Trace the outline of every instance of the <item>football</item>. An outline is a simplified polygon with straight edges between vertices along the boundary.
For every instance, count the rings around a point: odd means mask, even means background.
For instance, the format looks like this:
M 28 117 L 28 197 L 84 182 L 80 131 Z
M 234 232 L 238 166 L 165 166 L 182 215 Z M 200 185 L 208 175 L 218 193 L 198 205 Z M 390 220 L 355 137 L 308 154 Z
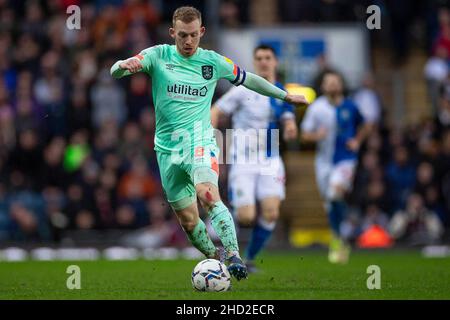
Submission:
M 205 259 L 197 264 L 194 269 L 192 273 L 191 279 L 193 287 L 198 291 L 215 292 L 220 292 L 229 290 L 231 287 L 231 277 L 225 265 L 219 261 L 214 259 Z

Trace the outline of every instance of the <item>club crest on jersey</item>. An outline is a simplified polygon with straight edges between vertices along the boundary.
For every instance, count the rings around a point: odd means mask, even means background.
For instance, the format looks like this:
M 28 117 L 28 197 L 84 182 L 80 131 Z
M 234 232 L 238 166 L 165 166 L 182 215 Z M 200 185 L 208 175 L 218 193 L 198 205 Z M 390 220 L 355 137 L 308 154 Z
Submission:
M 202 75 L 204 79 L 209 80 L 213 77 L 213 67 L 210 65 L 206 65 L 202 66 Z

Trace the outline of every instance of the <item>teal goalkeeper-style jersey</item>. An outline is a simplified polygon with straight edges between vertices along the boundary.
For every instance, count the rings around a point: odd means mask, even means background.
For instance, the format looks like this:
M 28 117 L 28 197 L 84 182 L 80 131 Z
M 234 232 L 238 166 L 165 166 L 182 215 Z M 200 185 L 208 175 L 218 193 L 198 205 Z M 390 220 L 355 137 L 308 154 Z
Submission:
M 144 50 L 134 57 L 140 60 L 143 67 L 142 71 L 152 77 L 152 91 L 155 108 L 156 121 L 155 150 L 162 152 L 173 152 L 188 147 L 190 151 L 196 146 L 201 145 L 205 139 L 214 139 L 213 130 L 210 119 L 210 107 L 217 81 L 222 78 L 226 79 L 237 86 L 244 82 L 246 75 L 245 71 L 240 69 L 233 61 L 213 51 L 200 48 L 190 57 L 184 57 L 177 50 L 175 45 L 157 45 Z

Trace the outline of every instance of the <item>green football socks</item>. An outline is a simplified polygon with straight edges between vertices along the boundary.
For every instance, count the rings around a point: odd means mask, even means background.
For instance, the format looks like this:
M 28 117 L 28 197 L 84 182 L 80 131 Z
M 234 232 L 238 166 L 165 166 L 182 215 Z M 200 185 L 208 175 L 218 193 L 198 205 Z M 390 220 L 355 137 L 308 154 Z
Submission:
M 208 258 L 214 258 L 216 253 L 216 248 L 208 234 L 206 227 L 203 221 L 200 218 L 197 224 L 194 229 L 190 232 L 186 232 L 188 238 L 194 247 L 195 247 L 201 252 Z
M 234 222 L 231 214 L 228 209 L 223 203 L 222 201 L 217 201 L 212 208 L 208 213 L 211 220 L 211 224 L 221 241 L 224 248 L 227 253 L 228 257 L 234 256 L 235 255 L 239 256 L 239 250 Z

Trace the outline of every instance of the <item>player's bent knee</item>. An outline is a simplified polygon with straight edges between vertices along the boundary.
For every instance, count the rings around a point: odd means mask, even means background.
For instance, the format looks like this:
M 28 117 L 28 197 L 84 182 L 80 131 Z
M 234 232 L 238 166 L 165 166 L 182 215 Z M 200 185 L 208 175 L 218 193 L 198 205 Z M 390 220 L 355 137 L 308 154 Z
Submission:
M 262 212 L 262 217 L 265 221 L 269 223 L 276 222 L 279 216 L 280 200 L 277 198 L 267 198 L 263 200 L 262 200 L 261 204 Z
M 238 221 L 241 226 L 244 227 L 248 227 L 253 225 L 254 221 L 254 219 L 253 218 L 245 217 L 238 217 Z
M 201 183 L 196 186 L 196 189 L 197 195 L 203 208 L 208 211 L 216 202 L 221 201 L 220 195 L 218 189 L 218 188 L 211 184 L 207 183 Z
M 238 208 L 237 213 L 237 219 L 240 225 L 243 226 L 250 226 L 254 223 L 255 217 L 254 207 L 252 206 L 246 206 L 248 207 L 244 207 Z
M 278 220 L 279 216 L 279 212 L 278 208 L 270 208 L 270 209 L 263 211 L 263 216 L 265 220 L 269 223 L 275 222 Z

